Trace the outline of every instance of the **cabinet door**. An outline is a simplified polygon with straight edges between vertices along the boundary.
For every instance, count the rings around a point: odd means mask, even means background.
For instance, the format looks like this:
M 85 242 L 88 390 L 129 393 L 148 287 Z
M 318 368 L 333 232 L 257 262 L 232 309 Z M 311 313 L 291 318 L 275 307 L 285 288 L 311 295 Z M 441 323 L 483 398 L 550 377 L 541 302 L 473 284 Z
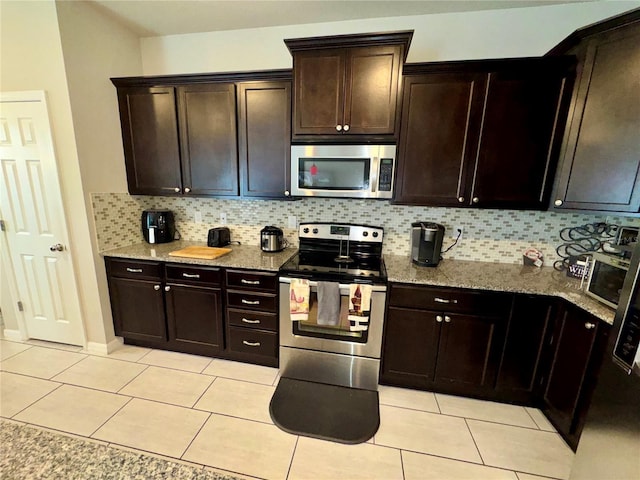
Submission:
M 238 187 L 238 161 L 236 141 L 236 104 L 234 84 L 208 84 L 200 85 L 181 86 L 177 88 L 180 124 L 180 133 L 182 160 L 182 171 L 185 194 L 220 196 L 237 196 L 239 192 Z
M 159 281 L 146 281 L 115 277 L 110 277 L 109 284 L 112 310 L 114 319 L 115 333 L 123 338 L 151 342 L 165 342 L 167 338 L 163 296 L 163 292 Z
M 458 73 L 450 74 L 435 73 L 404 77 L 402 117 L 398 156 L 398 169 L 394 203 L 447 206 L 467 205 L 471 202 L 468 188 L 471 182 L 473 162 L 476 154 L 486 75 Z
M 167 317 L 168 322 L 169 340 L 183 351 L 204 355 L 217 353 L 223 350 L 222 305 L 220 288 L 207 288 L 172 284 L 168 284 L 165 289 L 166 293 Z
M 505 342 L 496 382 L 496 391 L 506 399 L 513 401 L 533 402 L 537 386 L 535 382 L 541 367 L 544 343 L 552 327 L 556 304 L 556 300 L 534 295 L 516 295 L 510 318 L 508 323 Z
M 402 386 L 425 387 L 433 380 L 441 324 L 436 321 L 437 313 L 401 308 L 389 307 L 386 319 L 382 357 L 381 378 L 383 382 Z
M 504 335 L 502 331 L 503 321 L 497 318 L 445 313 L 440 342 L 438 347 L 437 362 L 435 370 L 435 382 L 444 385 L 477 388 L 491 390 L 494 386 L 498 361 Z
M 589 315 L 567 305 L 561 313 L 555 329 L 552 341 L 554 352 L 543 398 L 546 406 L 545 412 L 552 420 L 559 430 L 567 434 L 571 432 L 580 397 L 587 374 L 600 323 Z
M 344 109 L 343 130 L 346 134 L 377 134 L 382 135 L 395 133 L 398 90 L 402 59 L 400 46 L 354 48 L 347 50 L 346 65 L 345 105 Z
M 343 49 L 326 49 L 317 51 L 300 52 L 294 53 L 294 76 L 293 135 L 334 135 L 340 132 L 336 128 L 339 124 L 342 129 L 343 120 L 345 69 L 345 53 Z
M 238 96 L 239 126 L 238 138 L 239 148 L 239 160 L 241 176 L 241 195 L 247 197 L 285 197 L 290 187 L 291 92 L 291 82 L 268 82 L 240 83 Z
M 640 123 L 640 78 L 640 21 L 635 24 L 594 38 L 589 42 L 569 121 L 561 169 L 554 199 L 556 207 L 570 209 L 595 210 L 625 212 L 638 212 L 640 208 Z
M 118 89 L 118 98 L 129 193 L 134 194 L 159 195 L 174 194 L 182 191 L 182 183 L 180 167 L 180 157 L 176 111 L 175 93 L 173 87 L 127 87 Z
M 474 168 L 474 181 L 471 195 L 473 204 L 481 207 L 502 208 L 545 209 L 551 185 L 548 176 L 555 168 L 553 151 L 556 121 L 561 104 L 565 82 L 561 73 L 547 69 L 536 62 L 531 67 L 500 71 L 489 74 L 478 152 Z

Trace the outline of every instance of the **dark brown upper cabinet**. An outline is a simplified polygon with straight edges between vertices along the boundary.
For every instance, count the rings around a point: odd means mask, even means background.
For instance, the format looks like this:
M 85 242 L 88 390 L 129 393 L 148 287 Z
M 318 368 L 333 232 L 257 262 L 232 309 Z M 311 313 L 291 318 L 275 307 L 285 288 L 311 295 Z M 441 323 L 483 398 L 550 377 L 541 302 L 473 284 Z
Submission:
M 223 197 L 237 196 L 279 198 L 287 198 L 290 146 L 291 70 L 278 71 L 149 77 L 116 78 L 111 80 L 117 88 L 128 182 L 130 194 L 163 195 L 185 195 Z
M 402 106 L 402 129 L 400 134 L 398 167 L 394 202 L 402 204 L 496 208 L 546 209 L 551 187 L 551 176 L 555 168 L 560 136 L 557 119 L 566 111 L 571 83 L 573 61 L 569 58 L 539 59 L 524 59 L 437 63 L 406 65 L 405 71 Z
M 571 103 L 552 204 L 557 209 L 571 209 L 592 211 L 636 213 L 640 211 L 640 101 L 638 74 L 640 67 L 640 10 L 619 16 L 577 31 L 551 51 L 550 55 L 570 53 L 578 57 L 576 88 Z
M 389 33 L 319 37 L 284 40 L 293 56 L 293 111 L 292 134 L 294 141 L 352 141 L 360 139 L 387 141 L 395 140 L 399 122 L 398 108 L 399 104 L 399 88 L 403 64 L 406 57 L 413 31 Z
M 197 195 L 238 196 L 238 169 L 236 131 L 236 99 L 235 84 L 217 84 L 190 85 L 177 87 L 179 128 L 181 143 L 183 193 Z
M 266 197 L 270 198 L 285 197 L 289 196 L 290 174 L 291 102 L 291 81 L 279 82 L 245 82 L 239 84 L 238 99 L 239 124 L 238 133 L 239 154 L 241 178 L 241 194 L 245 197 Z

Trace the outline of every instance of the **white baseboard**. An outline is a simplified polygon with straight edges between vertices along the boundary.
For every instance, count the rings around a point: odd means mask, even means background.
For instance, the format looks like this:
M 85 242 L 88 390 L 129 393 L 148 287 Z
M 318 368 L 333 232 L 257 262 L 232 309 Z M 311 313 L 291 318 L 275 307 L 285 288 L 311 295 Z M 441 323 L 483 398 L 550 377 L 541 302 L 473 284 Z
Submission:
M 22 342 L 24 340 L 20 331 L 18 330 L 10 329 L 6 329 L 6 327 L 3 331 L 3 338 L 9 340 L 18 341 Z
M 122 337 L 116 337 L 111 341 L 107 343 L 87 342 L 86 350 L 88 353 L 92 353 L 102 355 L 106 355 L 122 347 L 123 343 L 124 343 Z

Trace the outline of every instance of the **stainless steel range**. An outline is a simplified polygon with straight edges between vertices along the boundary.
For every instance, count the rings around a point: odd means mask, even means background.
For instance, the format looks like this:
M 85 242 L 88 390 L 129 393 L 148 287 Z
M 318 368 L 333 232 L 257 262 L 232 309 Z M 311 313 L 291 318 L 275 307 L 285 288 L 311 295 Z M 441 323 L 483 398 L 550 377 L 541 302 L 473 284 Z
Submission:
M 369 390 L 377 390 L 387 286 L 387 278 L 382 255 L 383 229 L 379 227 L 349 224 L 304 223 L 299 226 L 299 252 L 280 269 L 280 374 L 285 377 Z M 308 312 L 303 320 L 292 320 L 291 309 L 291 283 L 298 284 L 298 279 L 304 279 L 309 288 Z M 353 323 L 353 307 L 358 302 L 361 290 L 371 297 L 367 323 Z

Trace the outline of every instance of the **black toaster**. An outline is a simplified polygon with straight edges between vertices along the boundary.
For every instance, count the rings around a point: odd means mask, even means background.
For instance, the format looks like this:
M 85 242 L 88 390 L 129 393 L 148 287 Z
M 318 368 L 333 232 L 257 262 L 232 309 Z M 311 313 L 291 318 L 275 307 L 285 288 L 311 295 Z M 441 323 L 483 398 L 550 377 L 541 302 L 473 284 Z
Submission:
M 207 245 L 210 247 L 222 247 L 230 244 L 230 232 L 229 228 L 225 227 L 217 227 L 209 230 L 208 234 Z

